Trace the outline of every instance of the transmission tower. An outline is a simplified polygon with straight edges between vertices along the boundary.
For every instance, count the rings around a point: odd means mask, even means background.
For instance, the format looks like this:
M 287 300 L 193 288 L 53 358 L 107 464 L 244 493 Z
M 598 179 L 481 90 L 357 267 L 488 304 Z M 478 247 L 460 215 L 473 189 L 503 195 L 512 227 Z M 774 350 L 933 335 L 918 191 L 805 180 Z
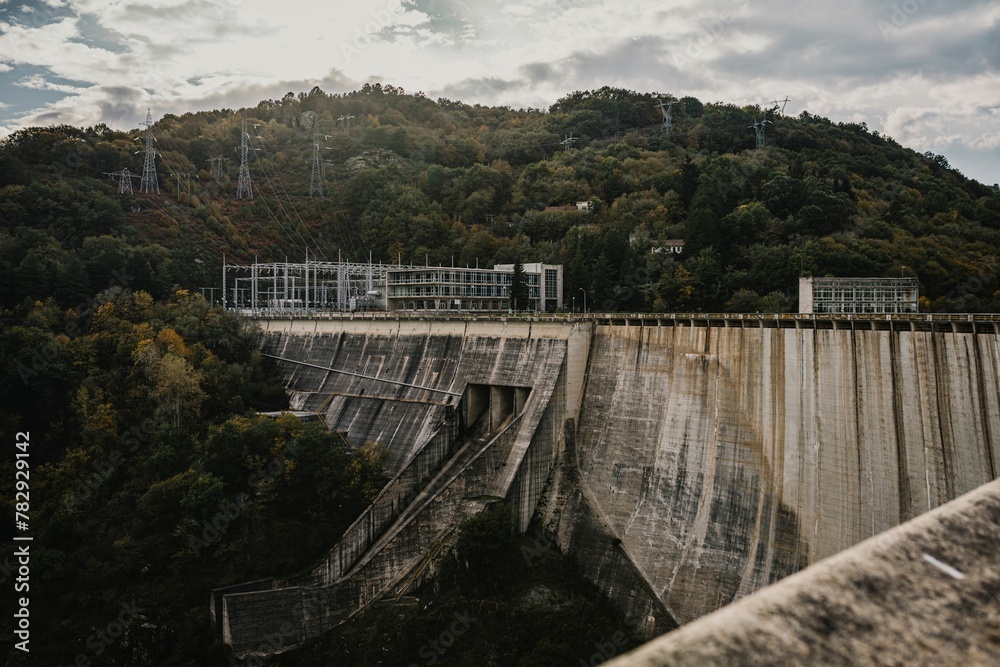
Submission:
M 790 100 L 786 97 L 782 100 L 777 100 L 775 96 L 774 101 L 774 106 L 771 110 L 772 112 L 776 112 L 783 117 L 785 106 Z
M 663 99 L 658 99 L 658 106 L 661 112 L 662 116 L 661 130 L 669 134 L 672 129 L 672 107 L 675 101 L 671 98 L 668 98 L 668 104 L 664 105 Z
M 148 108 L 145 122 L 139 124 L 146 126 L 145 145 L 145 151 L 136 151 L 145 153 L 143 172 L 141 177 L 140 188 L 141 192 L 155 192 L 159 195 L 159 189 L 155 166 L 155 158 L 157 154 L 154 148 L 154 141 L 156 141 L 151 130 L 152 124 L 152 119 L 150 110 Z
M 221 156 L 209 158 L 209 162 L 212 169 L 212 173 L 213 179 L 217 184 L 221 182 L 223 175 L 223 163 L 229 159 Z
M 564 151 L 570 151 L 573 143 L 577 142 L 579 139 L 572 136 L 572 132 L 571 134 L 567 135 L 561 143 L 564 147 Z
M 346 131 L 350 129 L 350 120 L 356 117 L 353 115 L 343 115 L 337 118 L 337 123 L 344 123 Z
M 240 163 L 237 199 L 247 198 L 252 199 L 253 195 L 251 179 L 247 160 L 249 151 L 248 143 L 247 122 L 245 112 L 242 119 L 241 143 L 238 152 L 240 156 Z
M 318 195 L 319 197 L 323 197 L 323 171 L 320 156 L 319 135 L 318 131 L 319 123 L 319 119 L 317 115 L 313 122 L 313 154 L 310 184 L 310 196 Z
M 752 126 L 746 126 L 750 129 L 754 129 L 756 134 L 756 148 L 760 149 L 765 147 L 765 126 L 772 123 L 767 119 L 760 121 L 756 121 Z
M 133 190 L 132 179 L 140 177 L 139 176 L 130 172 L 127 167 L 117 172 L 104 172 L 113 178 L 118 180 L 118 195 L 129 194 L 133 194 Z

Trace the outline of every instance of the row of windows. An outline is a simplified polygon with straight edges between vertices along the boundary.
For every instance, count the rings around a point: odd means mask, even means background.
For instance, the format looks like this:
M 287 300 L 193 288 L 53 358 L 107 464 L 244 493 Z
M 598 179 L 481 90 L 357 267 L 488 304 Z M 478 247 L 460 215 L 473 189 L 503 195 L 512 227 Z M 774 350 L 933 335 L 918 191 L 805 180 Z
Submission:
M 422 287 L 398 286 L 390 286 L 389 297 L 431 296 L 469 296 L 492 297 L 506 297 L 509 290 L 508 286 L 471 285 L 441 286 L 437 285 Z
M 818 314 L 886 314 L 914 313 L 918 311 L 912 303 L 889 303 L 863 304 L 851 302 L 852 303 L 829 303 L 817 304 L 812 311 Z
M 418 287 L 414 286 L 402 286 L 392 285 L 389 291 L 389 298 L 401 298 L 419 296 L 499 297 L 506 298 L 509 293 L 509 288 L 505 286 L 479 286 L 459 285 L 455 286 L 443 285 L 438 285 Z M 540 299 L 540 288 L 529 286 L 528 294 L 531 299 Z
M 509 303 L 506 299 L 498 300 L 415 300 L 401 301 L 395 304 L 394 311 L 424 311 L 428 310 L 445 311 L 500 311 L 509 309 Z
M 504 272 L 474 272 L 452 271 L 424 271 L 422 272 L 389 272 L 387 276 L 389 284 L 436 283 L 473 284 L 500 284 L 507 285 L 511 283 L 512 274 Z M 527 285 L 538 286 L 542 283 L 540 274 L 527 273 L 525 277 Z M 545 279 L 555 286 L 556 276 L 556 270 L 547 270 L 552 276 L 547 275 Z
M 507 272 L 477 271 L 413 271 L 411 272 L 389 272 L 387 276 L 390 283 L 423 282 L 477 283 L 489 284 L 493 283 L 510 284 L 512 274 Z M 526 274 L 527 282 L 539 283 L 539 274 Z
M 894 290 L 890 289 L 844 289 L 840 288 L 834 289 L 822 288 L 814 291 L 814 302 L 845 301 L 879 302 L 898 301 L 916 301 L 916 292 L 911 289 Z

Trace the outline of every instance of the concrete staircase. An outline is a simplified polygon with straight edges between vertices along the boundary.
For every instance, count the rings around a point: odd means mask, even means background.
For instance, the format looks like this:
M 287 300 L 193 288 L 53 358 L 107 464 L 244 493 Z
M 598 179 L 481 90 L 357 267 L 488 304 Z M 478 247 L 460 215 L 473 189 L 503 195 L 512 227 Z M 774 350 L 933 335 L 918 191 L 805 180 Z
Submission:
M 377 599 L 401 595 L 421 583 L 434 569 L 434 563 L 452 542 L 461 520 L 482 510 L 497 499 L 483 498 L 479 490 L 489 487 L 496 475 L 506 464 L 522 418 L 512 411 L 498 421 L 496 412 L 483 414 L 474 427 L 461 437 L 459 417 L 449 408 L 436 432 L 311 571 L 298 577 L 249 582 L 212 591 L 212 618 L 222 638 L 237 659 L 281 653 L 346 621 Z

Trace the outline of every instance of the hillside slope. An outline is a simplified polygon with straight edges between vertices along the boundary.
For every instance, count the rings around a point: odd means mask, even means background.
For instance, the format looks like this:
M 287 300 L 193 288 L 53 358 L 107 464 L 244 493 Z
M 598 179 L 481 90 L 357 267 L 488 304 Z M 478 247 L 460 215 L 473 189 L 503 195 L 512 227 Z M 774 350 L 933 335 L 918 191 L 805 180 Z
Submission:
M 837 124 L 805 112 L 793 119 L 758 108 L 680 98 L 673 109 L 673 131 L 661 131 L 656 95 L 611 88 L 569 94 L 546 111 L 473 106 L 376 84 L 339 96 L 317 90 L 263 102 L 246 112 L 254 199 L 235 199 L 242 116 L 228 109 L 165 117 L 154 123 L 161 194 L 140 193 L 119 195 L 109 172 L 142 172 L 139 132 L 53 127 L 22 130 L 0 145 L 0 279 L 15 286 L 4 293 L 3 306 L 52 295 L 68 306 L 110 280 L 112 267 L 126 267 L 137 286 L 163 296 L 175 286 L 198 289 L 218 284 L 223 251 L 231 261 L 302 259 L 307 247 L 312 258 L 484 265 L 516 259 L 563 263 L 567 303 L 583 288 L 595 310 L 688 310 L 779 311 L 794 308 L 799 275 L 917 275 L 925 311 L 996 311 L 1000 305 L 1000 189 L 970 180 L 949 167 L 944 156 L 921 155 L 859 124 Z M 766 148 L 756 149 L 753 122 L 767 117 Z M 311 183 L 314 129 L 324 177 Z M 683 253 L 663 252 L 663 241 L 685 239 Z M 590 211 L 557 209 L 590 201 Z

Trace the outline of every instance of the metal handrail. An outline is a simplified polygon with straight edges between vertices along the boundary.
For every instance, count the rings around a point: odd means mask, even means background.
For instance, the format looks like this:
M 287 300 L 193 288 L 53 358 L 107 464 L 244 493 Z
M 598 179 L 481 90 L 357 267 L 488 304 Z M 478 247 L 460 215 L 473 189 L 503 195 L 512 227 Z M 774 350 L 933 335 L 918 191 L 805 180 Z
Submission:
M 921 313 L 899 314 L 883 313 L 827 314 L 773 313 L 536 313 L 481 313 L 456 311 L 444 313 L 401 311 L 392 312 L 380 311 L 355 312 L 308 309 L 233 309 L 239 314 L 256 319 L 355 320 L 438 321 L 499 321 L 568 322 L 598 320 L 624 320 L 633 321 L 670 319 L 675 320 L 729 320 L 810 321 L 889 321 L 912 322 L 1000 322 L 1000 313 Z

